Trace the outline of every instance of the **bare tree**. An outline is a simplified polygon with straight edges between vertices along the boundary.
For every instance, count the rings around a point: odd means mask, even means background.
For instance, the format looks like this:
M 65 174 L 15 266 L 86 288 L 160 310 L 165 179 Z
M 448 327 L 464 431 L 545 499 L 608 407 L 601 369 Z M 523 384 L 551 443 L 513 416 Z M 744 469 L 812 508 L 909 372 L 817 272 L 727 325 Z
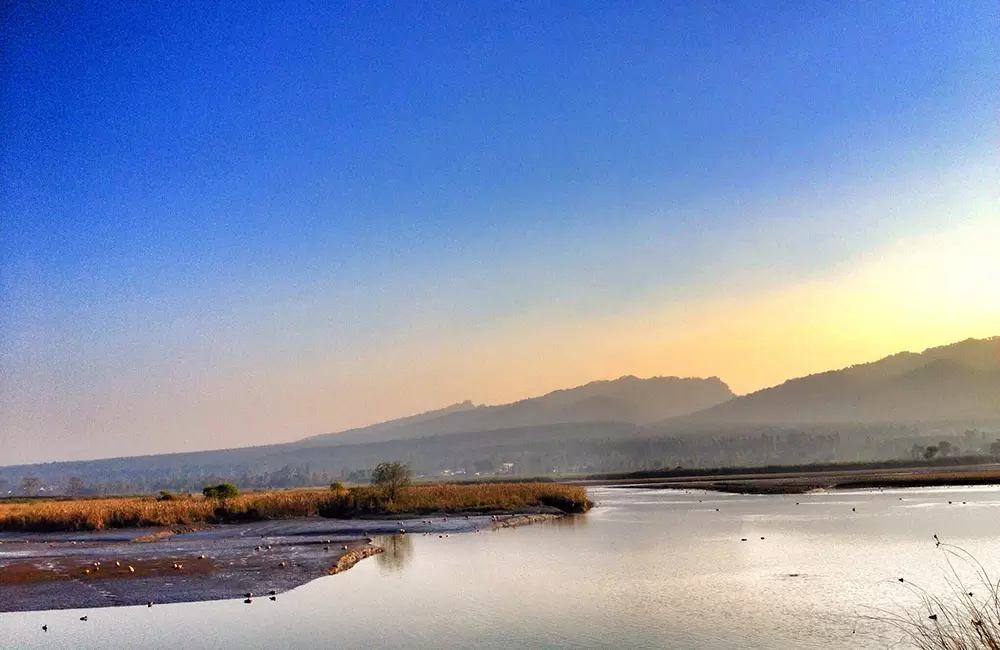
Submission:
M 84 485 L 83 481 L 80 477 L 73 476 L 68 479 L 67 484 L 67 492 L 69 495 L 76 496 L 83 493 Z
M 41 479 L 34 477 L 23 477 L 20 482 L 20 490 L 23 495 L 32 497 L 37 495 L 41 487 Z

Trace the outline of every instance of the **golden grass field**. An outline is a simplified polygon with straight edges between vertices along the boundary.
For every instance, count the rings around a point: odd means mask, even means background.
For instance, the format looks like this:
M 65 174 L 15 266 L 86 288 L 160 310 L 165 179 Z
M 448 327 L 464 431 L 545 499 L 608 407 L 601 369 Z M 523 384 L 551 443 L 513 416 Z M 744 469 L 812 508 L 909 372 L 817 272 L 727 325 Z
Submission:
M 468 485 L 443 484 L 414 486 L 403 489 L 394 501 L 388 501 L 381 490 L 375 487 L 359 487 L 347 489 L 307 489 L 249 493 L 223 500 L 207 499 L 201 496 L 183 496 L 168 500 L 158 500 L 155 496 L 49 500 L 0 504 L 0 530 L 33 532 L 102 530 L 106 529 L 160 527 L 172 528 L 241 521 L 250 521 L 318 516 L 347 517 L 384 514 L 388 515 L 467 512 L 513 511 L 551 505 L 565 512 L 584 512 L 590 505 L 583 488 L 553 483 L 489 483 Z

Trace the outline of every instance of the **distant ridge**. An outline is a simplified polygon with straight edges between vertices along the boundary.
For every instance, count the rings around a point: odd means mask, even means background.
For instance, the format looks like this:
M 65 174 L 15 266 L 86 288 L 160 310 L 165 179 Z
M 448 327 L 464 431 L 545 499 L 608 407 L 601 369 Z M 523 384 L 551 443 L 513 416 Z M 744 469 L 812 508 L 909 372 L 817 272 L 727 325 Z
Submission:
M 920 353 L 902 352 L 874 362 L 789 380 L 780 385 L 736 398 L 683 419 L 701 424 L 797 424 L 969 420 L 1000 417 L 1000 336 L 984 339 L 969 339 L 954 344 L 926 349 Z
M 584 422 L 618 422 L 642 425 L 695 412 L 731 399 L 734 395 L 727 385 L 716 377 L 706 378 L 655 377 L 644 380 L 633 376 L 623 376 L 618 379 L 596 381 L 574 388 L 553 391 L 542 396 L 496 406 L 475 406 L 469 401 L 440 410 L 339 433 L 325 434 L 304 439 L 293 445 L 311 446 L 366 443 L 441 435 Z

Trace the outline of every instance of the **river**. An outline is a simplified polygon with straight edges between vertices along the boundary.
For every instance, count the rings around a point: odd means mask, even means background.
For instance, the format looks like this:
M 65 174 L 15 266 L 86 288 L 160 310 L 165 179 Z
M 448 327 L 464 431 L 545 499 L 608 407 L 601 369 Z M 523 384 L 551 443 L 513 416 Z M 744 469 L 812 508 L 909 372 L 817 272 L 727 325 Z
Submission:
M 492 648 L 533 647 L 548 648 L 823 649 L 888 648 L 900 635 L 869 619 L 880 608 L 911 607 L 915 599 L 898 577 L 935 591 L 942 590 L 948 567 L 943 550 L 935 545 L 933 534 L 985 561 L 1000 558 L 1000 487 L 948 488 L 835 492 L 804 495 L 754 496 L 665 490 L 594 488 L 590 495 L 599 505 L 591 513 L 556 522 L 480 533 L 380 538 L 387 551 L 343 574 L 321 578 L 270 600 L 256 598 L 251 606 L 235 600 L 138 607 L 0 614 L 0 648 Z

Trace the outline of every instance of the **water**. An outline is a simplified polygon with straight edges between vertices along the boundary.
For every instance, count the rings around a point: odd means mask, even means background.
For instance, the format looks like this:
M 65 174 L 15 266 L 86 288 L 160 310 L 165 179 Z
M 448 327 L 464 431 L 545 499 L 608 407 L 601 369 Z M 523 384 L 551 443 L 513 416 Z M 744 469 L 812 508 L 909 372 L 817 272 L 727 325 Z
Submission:
M 363 562 L 345 574 L 320 579 L 280 596 L 277 601 L 223 601 L 156 606 L 0 614 L 0 648 L 365 647 L 370 648 L 594 648 L 793 649 L 887 648 L 900 637 L 867 618 L 879 609 L 914 603 L 898 576 L 934 590 L 942 587 L 947 566 L 932 537 L 963 547 L 985 562 L 1000 557 L 997 516 L 1000 511 L 1000 488 L 960 488 L 840 492 L 810 495 L 752 496 L 604 488 L 591 491 L 600 506 L 586 516 L 552 523 L 484 533 L 384 538 L 390 552 Z

